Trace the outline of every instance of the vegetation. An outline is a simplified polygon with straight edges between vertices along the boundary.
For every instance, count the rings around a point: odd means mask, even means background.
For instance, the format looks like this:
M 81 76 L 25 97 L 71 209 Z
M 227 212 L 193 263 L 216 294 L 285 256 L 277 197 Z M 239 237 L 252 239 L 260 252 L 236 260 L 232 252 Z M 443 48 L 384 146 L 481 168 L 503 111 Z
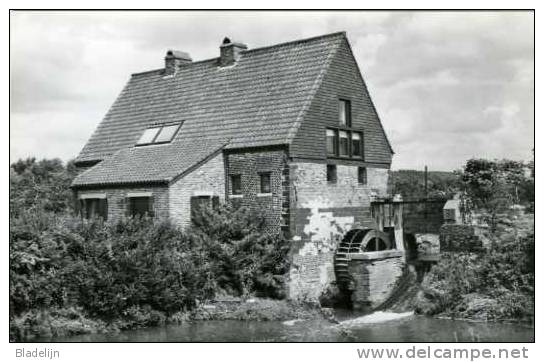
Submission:
M 286 243 L 280 236 L 267 233 L 259 216 L 253 216 L 246 208 L 234 209 L 228 206 L 219 206 L 216 210 L 207 209 L 195 219 L 194 227 L 184 231 L 170 224 L 168 220 L 156 221 L 147 218 L 122 220 L 112 223 L 105 223 L 100 219 L 82 220 L 70 214 L 71 195 L 55 183 L 62 182 L 68 185 L 73 174 L 59 162 L 27 160 L 16 164 L 11 168 L 10 191 L 10 310 L 10 335 L 13 340 L 24 340 L 33 335 L 55 335 L 61 333 L 77 333 L 160 324 L 194 308 L 201 302 L 212 298 L 218 294 L 280 298 L 284 296 L 283 278 L 288 268 Z
M 410 170 L 390 171 L 389 185 L 392 195 L 398 194 L 402 195 L 405 200 L 414 199 L 419 199 L 427 197 L 432 198 L 451 197 L 460 190 L 460 185 L 458 176 L 454 172 L 428 171 L 427 190 L 427 194 L 425 194 L 425 178 L 424 171 Z
M 422 313 L 432 315 L 446 315 L 454 317 L 488 320 L 492 319 L 534 320 L 534 284 L 535 262 L 534 214 L 517 215 L 510 207 L 514 204 L 525 204 L 529 212 L 534 210 L 534 161 L 527 164 L 511 160 L 491 161 L 483 159 L 470 159 L 458 174 L 462 189 L 471 201 L 474 209 L 482 214 L 490 227 L 490 243 L 483 253 L 442 253 L 440 262 L 435 265 L 425 277 L 422 286 L 422 292 L 417 302 L 417 309 Z
M 443 254 L 440 262 L 426 275 L 422 284 L 422 292 L 417 300 L 416 309 L 421 313 L 431 315 L 444 315 L 459 318 L 481 319 L 488 320 L 523 320 L 532 321 L 534 317 L 534 234 L 518 239 L 512 236 L 499 241 L 495 241 L 487 251 L 481 254 L 471 253 L 457 253 Z

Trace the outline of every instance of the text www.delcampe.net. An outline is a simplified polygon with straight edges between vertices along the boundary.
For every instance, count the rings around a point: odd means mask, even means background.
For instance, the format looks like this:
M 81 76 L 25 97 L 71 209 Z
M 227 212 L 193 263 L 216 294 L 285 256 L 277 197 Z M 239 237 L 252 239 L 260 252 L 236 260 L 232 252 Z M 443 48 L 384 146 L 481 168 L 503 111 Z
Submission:
M 403 359 L 401 358 L 413 359 L 470 359 L 470 361 L 481 359 L 496 359 L 519 358 L 528 359 L 528 348 L 524 347 L 520 348 L 435 348 L 428 346 L 424 348 L 412 346 L 407 348 L 357 348 L 357 354 L 360 359 L 375 359 L 379 358 L 394 359 Z

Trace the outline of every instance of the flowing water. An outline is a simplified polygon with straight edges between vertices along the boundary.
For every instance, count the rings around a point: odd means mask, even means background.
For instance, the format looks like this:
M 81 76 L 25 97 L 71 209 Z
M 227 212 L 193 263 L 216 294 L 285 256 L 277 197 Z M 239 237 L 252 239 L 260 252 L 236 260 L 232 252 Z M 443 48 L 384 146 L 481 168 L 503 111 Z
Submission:
M 534 342 L 534 328 L 513 324 L 472 322 L 438 319 L 414 315 L 412 312 L 403 313 L 376 312 L 369 315 L 356 315 L 352 312 L 337 311 L 336 316 L 340 323 L 332 323 L 323 319 L 261 322 L 253 321 L 203 321 L 189 322 L 179 325 L 172 325 L 128 331 L 112 334 L 94 334 L 48 339 L 46 341 L 61 342 L 458 342 Z

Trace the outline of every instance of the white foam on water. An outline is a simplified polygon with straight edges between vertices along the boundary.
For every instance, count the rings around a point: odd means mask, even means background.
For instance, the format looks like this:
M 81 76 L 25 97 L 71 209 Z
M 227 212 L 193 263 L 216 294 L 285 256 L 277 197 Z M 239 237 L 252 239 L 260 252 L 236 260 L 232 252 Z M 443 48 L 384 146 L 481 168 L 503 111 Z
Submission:
M 363 324 L 373 324 L 382 323 L 390 321 L 408 317 L 414 315 L 414 311 L 399 313 L 378 311 L 371 314 L 341 322 L 340 325 L 345 326 L 351 326 Z
M 296 323 L 302 321 L 301 319 L 292 319 L 294 320 L 290 320 L 282 322 L 282 324 L 288 326 L 292 326 Z

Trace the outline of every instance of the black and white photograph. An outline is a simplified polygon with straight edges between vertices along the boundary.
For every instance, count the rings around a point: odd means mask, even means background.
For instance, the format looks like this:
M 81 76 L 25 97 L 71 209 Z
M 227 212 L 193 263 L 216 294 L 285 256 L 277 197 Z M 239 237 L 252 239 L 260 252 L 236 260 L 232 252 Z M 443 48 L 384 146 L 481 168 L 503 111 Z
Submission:
M 413 343 L 502 343 L 488 355 L 498 359 L 527 358 L 519 343 L 535 343 L 535 10 L 301 10 L 295 11 L 263 10 L 20 10 L 9 11 L 9 343 L 17 360 L 60 358 L 54 348 L 64 343 L 227 342 L 346 342 L 358 344 L 352 359 L 406 358 Z

